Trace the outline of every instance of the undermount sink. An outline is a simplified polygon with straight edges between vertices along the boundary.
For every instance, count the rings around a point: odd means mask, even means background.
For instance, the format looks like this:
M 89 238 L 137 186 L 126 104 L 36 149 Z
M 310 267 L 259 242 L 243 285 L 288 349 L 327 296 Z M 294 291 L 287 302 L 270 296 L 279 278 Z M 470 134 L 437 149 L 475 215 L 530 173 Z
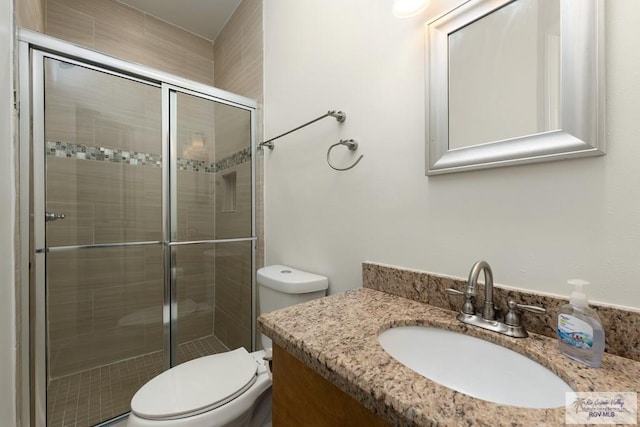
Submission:
M 442 385 L 473 397 L 500 404 L 531 408 L 553 408 L 565 406 L 565 393 L 574 391 L 564 381 L 546 368 L 530 359 L 504 347 L 470 336 L 433 327 L 413 326 L 404 326 L 392 328 L 379 333 L 378 340 L 387 353 L 404 365 L 427 378 Z

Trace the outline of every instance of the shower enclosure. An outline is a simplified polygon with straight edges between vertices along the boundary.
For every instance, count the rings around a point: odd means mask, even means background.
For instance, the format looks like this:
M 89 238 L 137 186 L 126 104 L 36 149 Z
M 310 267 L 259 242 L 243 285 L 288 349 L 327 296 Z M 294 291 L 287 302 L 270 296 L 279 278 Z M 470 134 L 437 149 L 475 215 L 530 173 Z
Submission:
M 20 48 L 21 76 L 31 75 L 30 85 L 21 82 L 21 165 L 32 172 L 20 181 L 31 202 L 30 245 L 31 272 L 30 299 L 32 426 L 89 426 L 105 423 L 128 412 L 130 399 L 139 387 L 163 370 L 194 358 L 243 346 L 251 352 L 255 338 L 255 211 L 254 168 L 255 101 L 151 70 L 29 32 L 21 32 Z

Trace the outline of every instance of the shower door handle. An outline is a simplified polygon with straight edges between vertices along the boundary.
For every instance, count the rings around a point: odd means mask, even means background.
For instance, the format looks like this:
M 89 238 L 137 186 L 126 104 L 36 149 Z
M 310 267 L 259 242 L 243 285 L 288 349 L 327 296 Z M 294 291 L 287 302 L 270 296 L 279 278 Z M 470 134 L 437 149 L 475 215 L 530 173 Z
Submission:
M 45 222 L 55 221 L 61 219 L 65 219 L 65 214 L 63 213 L 45 212 Z

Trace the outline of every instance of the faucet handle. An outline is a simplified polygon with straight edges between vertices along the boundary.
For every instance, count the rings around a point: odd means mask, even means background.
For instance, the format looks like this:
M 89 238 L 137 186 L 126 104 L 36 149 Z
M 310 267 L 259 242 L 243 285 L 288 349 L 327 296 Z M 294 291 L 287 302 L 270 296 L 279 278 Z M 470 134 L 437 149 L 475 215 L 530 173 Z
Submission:
M 522 310 L 538 314 L 543 314 L 547 312 L 545 308 L 536 306 L 519 304 L 514 301 L 511 298 L 508 302 L 508 311 L 505 317 L 504 323 L 510 326 L 515 326 L 513 327 L 521 326 L 521 316 L 519 310 Z
M 465 294 L 464 292 L 451 288 L 446 288 L 445 291 L 448 294 L 454 296 L 464 296 Z
M 462 313 L 472 315 L 474 314 L 474 309 L 472 300 L 473 296 L 465 292 L 460 291 L 452 288 L 446 288 L 445 291 L 448 294 L 454 296 L 465 296 L 465 301 L 461 310 Z
M 546 313 L 546 309 L 542 307 L 530 305 L 517 304 L 516 302 L 515 306 L 520 309 L 526 311 L 538 314 L 544 314 Z

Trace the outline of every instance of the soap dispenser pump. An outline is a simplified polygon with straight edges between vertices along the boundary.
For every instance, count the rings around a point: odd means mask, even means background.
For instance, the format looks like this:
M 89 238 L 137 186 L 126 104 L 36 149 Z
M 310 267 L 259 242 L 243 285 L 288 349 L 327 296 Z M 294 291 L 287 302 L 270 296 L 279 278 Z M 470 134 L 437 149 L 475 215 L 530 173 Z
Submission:
M 580 279 L 572 279 L 567 282 L 575 287 L 571 295 L 569 304 L 564 305 L 560 310 L 558 317 L 557 335 L 558 339 L 558 349 L 568 357 L 591 367 L 600 367 L 604 349 L 604 331 L 597 313 L 588 306 L 588 302 L 582 287 L 590 283 Z

